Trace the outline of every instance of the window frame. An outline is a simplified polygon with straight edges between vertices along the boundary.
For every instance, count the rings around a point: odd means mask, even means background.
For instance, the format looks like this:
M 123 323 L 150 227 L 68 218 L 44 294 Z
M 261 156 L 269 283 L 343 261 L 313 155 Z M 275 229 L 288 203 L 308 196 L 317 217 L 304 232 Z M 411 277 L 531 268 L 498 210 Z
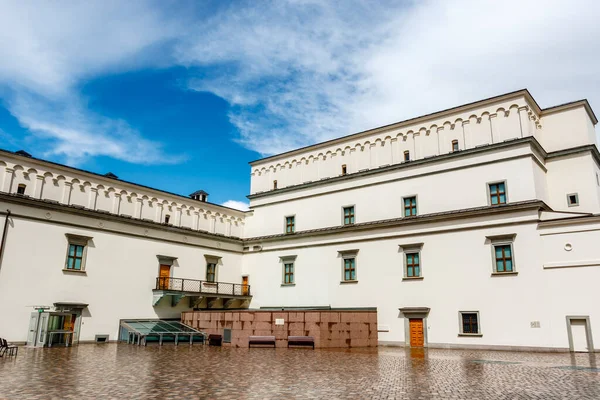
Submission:
M 402 280 L 423 280 L 423 269 L 422 252 L 424 243 L 411 243 L 407 244 L 399 244 L 399 250 L 402 254 L 403 262 L 403 276 Z M 409 276 L 408 271 L 409 266 L 408 261 L 408 254 L 417 254 L 419 258 L 419 262 L 418 266 L 419 270 L 419 276 Z
M 487 236 L 486 238 L 490 245 L 491 250 L 492 264 L 492 276 L 513 275 L 519 274 L 516 268 L 517 264 L 516 261 L 514 243 L 516 238 L 516 234 L 505 234 L 503 235 Z M 497 267 L 496 246 L 510 246 L 510 250 L 511 254 L 510 259 L 512 263 L 512 271 L 498 271 Z M 502 259 L 506 259 L 505 257 Z
M 354 205 L 346 205 L 342 207 L 341 211 L 342 215 L 342 225 L 344 226 L 348 226 L 355 225 L 356 223 L 356 206 Z M 350 222 L 346 224 L 345 221 L 346 217 L 345 210 L 351 208 L 352 208 L 352 215 L 351 213 L 352 222 Z
M 567 201 L 568 208 L 569 207 L 576 207 L 580 205 L 579 200 L 578 193 L 570 193 L 566 195 Z M 571 203 L 570 201 L 570 197 L 572 196 L 575 196 L 575 203 Z
M 416 194 L 412 195 L 402 197 L 402 211 L 403 217 L 411 217 L 418 216 L 418 197 Z M 406 200 L 411 199 L 413 199 L 414 197 L 415 203 L 414 207 L 415 213 L 413 216 L 412 214 L 407 216 L 406 213 Z M 410 208 L 412 211 L 412 204 Z
M 278 184 L 277 180 L 273 180 L 273 190 L 279 189 L 278 188 Z
M 459 325 L 459 336 L 483 337 L 481 325 L 480 311 L 458 311 Z M 464 324 L 463 315 L 467 314 L 474 314 L 476 317 L 477 331 L 476 333 L 468 332 L 464 332 Z
M 339 255 L 341 259 L 341 279 L 340 284 L 356 283 L 358 282 L 357 265 L 357 258 L 359 250 L 357 249 L 338 251 Z M 354 279 L 346 279 L 346 260 L 353 260 L 353 265 L 351 271 L 353 271 Z
M 297 255 L 288 255 L 286 256 L 280 256 L 281 270 L 282 271 L 281 286 L 295 286 L 296 282 L 295 277 L 296 279 L 295 267 Z M 292 266 L 292 273 L 291 271 L 292 281 L 287 283 L 286 282 L 286 266 L 291 264 Z
M 342 176 L 347 175 L 347 164 L 342 164 L 341 168 L 342 170 L 342 174 L 341 174 Z
M 295 215 L 286 215 L 288 216 L 284 216 L 284 233 L 287 234 L 292 234 L 296 232 L 295 227 Z M 292 225 L 288 224 L 288 218 L 291 218 L 291 224 Z M 288 227 L 289 227 L 291 226 L 291 230 L 292 231 L 288 231 Z
M 403 153 L 403 162 L 409 162 L 410 160 L 410 152 L 409 150 L 405 150 Z
M 498 206 L 508 204 L 509 200 L 508 193 L 508 187 L 506 179 L 501 181 L 497 181 L 489 182 L 486 184 L 487 190 L 487 197 L 488 205 L 491 206 Z M 499 185 L 501 184 L 505 185 L 504 186 L 504 203 L 497 202 L 499 203 L 493 205 L 491 187 L 493 185 Z M 498 197 L 498 201 L 500 201 L 500 197 L 499 199 L 500 194 L 493 195 Z
M 26 195 L 26 191 L 27 185 L 22 183 L 17 185 L 17 189 L 16 194 L 19 195 L 24 196 Z M 22 189 L 22 192 L 19 191 Z
M 63 271 L 68 272 L 82 273 L 86 273 L 86 269 L 88 249 L 90 240 L 92 240 L 92 237 L 85 236 L 74 234 L 66 233 L 67 243 L 66 255 L 64 264 Z M 83 247 L 81 257 L 77 257 L 75 252 L 75 259 L 81 259 L 80 268 L 81 269 L 69 268 L 70 252 L 71 246 L 78 246 Z M 75 260 L 72 265 L 75 266 Z
M 213 255 L 209 255 L 205 254 L 205 271 L 204 278 L 205 276 L 204 282 L 210 284 L 216 284 L 218 281 L 219 267 L 221 264 L 221 258 L 223 257 Z M 209 270 L 209 265 L 214 265 L 214 272 L 211 274 L 215 276 L 213 281 L 208 280 Z
M 454 139 L 456 140 L 452 140 L 451 145 L 451 151 L 454 152 L 460 151 L 459 144 L 458 140 Z

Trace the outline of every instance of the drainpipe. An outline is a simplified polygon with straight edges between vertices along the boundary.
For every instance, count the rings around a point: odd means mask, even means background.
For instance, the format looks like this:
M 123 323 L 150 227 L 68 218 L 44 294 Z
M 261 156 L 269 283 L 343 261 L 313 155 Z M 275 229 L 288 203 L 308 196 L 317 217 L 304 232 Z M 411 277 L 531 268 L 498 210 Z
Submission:
M 6 240 L 7 236 L 8 228 L 8 224 L 9 218 L 11 214 L 11 210 L 7 208 L 7 213 L 5 219 L 3 231 L 2 241 L 0 244 L 0 269 L 1 269 Z

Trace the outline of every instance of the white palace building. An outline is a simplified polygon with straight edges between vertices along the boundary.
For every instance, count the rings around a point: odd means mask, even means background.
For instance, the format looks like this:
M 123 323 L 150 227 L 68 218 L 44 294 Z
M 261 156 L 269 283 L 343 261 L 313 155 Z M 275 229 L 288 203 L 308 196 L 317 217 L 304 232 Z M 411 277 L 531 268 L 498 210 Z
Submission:
M 50 340 L 41 330 L 72 331 L 73 343 L 119 339 L 120 320 L 180 318 L 182 312 L 194 309 L 376 309 L 379 345 L 556 351 L 595 351 L 594 342 L 600 344 L 600 160 L 595 131 L 596 118 L 586 99 L 542 110 L 526 89 L 488 99 L 358 133 L 251 162 L 250 212 L 243 212 L 207 202 L 207 192 L 199 191 L 186 197 L 121 180 L 113 174 L 97 174 L 38 159 L 25 152 L 0 151 L 0 338 L 36 346 Z

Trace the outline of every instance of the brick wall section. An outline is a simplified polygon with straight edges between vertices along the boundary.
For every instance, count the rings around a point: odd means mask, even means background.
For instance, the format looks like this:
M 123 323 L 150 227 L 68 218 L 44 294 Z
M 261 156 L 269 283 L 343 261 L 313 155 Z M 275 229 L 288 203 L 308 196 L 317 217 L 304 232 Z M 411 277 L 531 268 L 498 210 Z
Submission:
M 311 336 L 315 338 L 315 347 L 326 348 L 377 347 L 377 311 L 354 310 L 308 311 L 241 311 L 191 311 L 182 313 L 182 322 L 208 334 L 222 334 L 225 328 L 231 329 L 232 337 L 231 344 L 223 344 L 235 347 L 248 347 L 248 336 L 261 335 L 275 336 L 277 347 L 287 347 L 287 336 Z M 284 325 L 275 325 L 275 319 L 284 319 Z

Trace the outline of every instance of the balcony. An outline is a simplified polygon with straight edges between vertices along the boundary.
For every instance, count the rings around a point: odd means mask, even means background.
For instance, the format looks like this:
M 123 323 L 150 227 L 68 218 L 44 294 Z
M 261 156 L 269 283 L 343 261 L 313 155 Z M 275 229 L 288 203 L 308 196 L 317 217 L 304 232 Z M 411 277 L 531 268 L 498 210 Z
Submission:
M 200 280 L 182 278 L 162 277 L 157 277 L 153 291 L 153 306 L 157 305 L 163 297 L 171 297 L 171 306 L 174 307 L 186 296 L 189 300 L 189 308 L 201 308 L 216 309 L 221 308 L 225 309 L 232 308 L 247 308 L 252 297 L 250 289 L 250 285 L 224 282 L 212 282 Z

